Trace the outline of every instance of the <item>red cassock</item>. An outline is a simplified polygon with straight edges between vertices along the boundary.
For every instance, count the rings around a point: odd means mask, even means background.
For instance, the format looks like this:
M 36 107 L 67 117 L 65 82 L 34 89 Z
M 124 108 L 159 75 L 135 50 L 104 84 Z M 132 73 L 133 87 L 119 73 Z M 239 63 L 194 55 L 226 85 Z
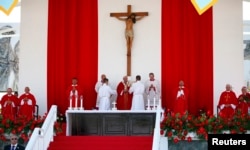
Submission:
M 30 94 L 25 93 L 23 94 L 19 97 L 19 104 L 20 106 L 18 114 L 20 116 L 24 116 L 28 118 L 26 119 L 31 119 L 33 118 L 33 114 L 35 111 L 36 100 L 33 94 L 29 93 Z
M 131 95 L 128 91 L 130 87 L 127 87 L 127 92 L 124 92 L 125 86 L 123 82 L 120 82 L 117 87 L 117 109 L 120 110 L 129 110 L 131 109 L 132 101 L 132 93 Z
M 70 98 L 72 102 L 71 107 L 75 108 L 73 107 L 80 107 L 80 95 L 81 97 L 83 93 L 82 92 L 82 88 L 78 85 L 72 85 L 68 87 L 67 90 L 66 95 L 67 93 L 68 101 L 68 107 L 70 107 Z M 76 105 L 76 100 L 77 102 L 77 106 Z
M 1 101 L 2 109 L 2 115 L 4 119 L 8 118 L 13 119 L 15 118 L 17 112 L 18 98 L 16 96 L 12 95 L 9 95 L 7 94 L 3 96 Z
M 239 110 L 243 113 L 241 114 L 248 114 L 248 107 L 250 107 L 250 101 L 249 103 L 250 98 L 250 94 L 248 93 L 244 94 L 241 94 L 238 98 L 238 103 L 237 110 Z
M 175 113 L 179 113 L 184 114 L 188 109 L 188 89 L 186 88 L 178 88 L 174 93 L 174 101 L 173 112 Z M 182 89 L 182 93 L 181 91 L 182 94 L 178 94 L 179 90 L 180 92 Z
M 221 117 L 230 118 L 234 115 L 235 111 L 233 107 L 230 105 L 233 104 L 234 106 L 238 106 L 236 105 L 238 104 L 236 94 L 232 91 L 225 91 L 221 93 L 218 106 L 221 107 L 223 105 L 229 105 L 231 106 L 226 106 L 220 110 L 220 113 L 219 113 Z

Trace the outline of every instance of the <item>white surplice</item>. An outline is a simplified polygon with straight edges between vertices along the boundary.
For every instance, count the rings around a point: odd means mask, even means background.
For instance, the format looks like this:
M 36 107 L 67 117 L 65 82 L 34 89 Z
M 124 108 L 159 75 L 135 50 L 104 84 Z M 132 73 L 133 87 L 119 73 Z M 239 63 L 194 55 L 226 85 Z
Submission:
M 106 84 L 103 84 L 99 89 L 98 93 L 99 99 L 99 110 L 110 110 L 110 98 L 112 95 L 116 95 L 116 90 L 112 90 L 111 87 Z
M 154 98 L 156 101 L 156 105 L 158 104 L 159 100 L 161 97 L 161 91 L 160 82 L 158 80 L 154 79 L 153 81 L 147 80 L 145 83 L 146 92 L 145 92 L 147 96 L 147 99 L 151 100 L 150 101 L 150 106 L 153 106 L 154 102 Z M 150 90 L 150 86 L 153 85 L 154 88 L 151 88 Z
M 132 104 L 131 110 L 145 110 L 144 100 L 143 96 L 145 89 L 145 88 L 144 84 L 139 81 L 136 81 L 136 82 L 132 84 L 131 88 L 129 89 L 129 93 L 133 93 Z

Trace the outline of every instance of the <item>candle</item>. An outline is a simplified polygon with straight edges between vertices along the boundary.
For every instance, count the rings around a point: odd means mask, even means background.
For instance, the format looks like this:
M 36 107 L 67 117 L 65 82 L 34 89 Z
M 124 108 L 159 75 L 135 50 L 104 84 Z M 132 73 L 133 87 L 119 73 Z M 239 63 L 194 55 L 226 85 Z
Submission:
M 75 102 L 75 108 L 76 110 L 78 105 L 77 102 L 78 99 L 76 95 Z
M 153 109 L 155 109 L 156 104 L 156 100 L 154 95 L 153 104 Z
M 161 108 L 161 98 L 159 98 L 158 106 Z
M 69 107 L 71 110 L 72 106 L 72 97 L 70 95 L 70 105 Z
M 146 97 L 148 97 L 147 100 L 147 110 L 151 109 L 150 108 L 150 102 L 149 95 Z
M 84 108 L 83 107 L 83 96 L 81 96 L 80 99 L 80 109 Z

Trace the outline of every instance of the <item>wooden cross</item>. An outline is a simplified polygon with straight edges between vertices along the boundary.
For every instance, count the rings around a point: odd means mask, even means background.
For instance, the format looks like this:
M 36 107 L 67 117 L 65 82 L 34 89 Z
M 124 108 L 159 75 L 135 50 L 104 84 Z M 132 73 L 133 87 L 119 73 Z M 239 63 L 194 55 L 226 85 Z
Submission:
M 111 17 L 115 17 L 120 20 L 125 21 L 126 21 L 126 32 L 129 29 L 131 29 L 131 32 L 130 33 L 126 33 L 129 35 L 126 35 L 127 45 L 127 75 L 130 76 L 131 76 L 131 53 L 133 37 L 133 24 L 130 20 L 130 22 L 128 22 L 128 18 L 132 15 L 131 14 L 135 15 L 135 19 L 138 20 L 140 20 L 142 17 L 147 16 L 148 16 L 148 12 L 132 12 L 131 9 L 131 5 L 127 5 L 127 12 L 123 12 L 111 13 L 110 14 Z M 136 18 L 138 16 L 141 18 Z M 122 18 L 122 17 L 126 17 L 127 18 Z

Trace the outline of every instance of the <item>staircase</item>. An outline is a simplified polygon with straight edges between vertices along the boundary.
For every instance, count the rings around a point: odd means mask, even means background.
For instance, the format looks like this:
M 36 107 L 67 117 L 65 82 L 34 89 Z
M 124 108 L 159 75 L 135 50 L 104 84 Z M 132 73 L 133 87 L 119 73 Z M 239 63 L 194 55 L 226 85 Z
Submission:
M 48 150 L 73 150 L 77 149 L 92 150 L 118 150 L 116 149 L 123 150 L 152 150 L 153 136 L 55 136 L 54 141 L 50 143 Z

